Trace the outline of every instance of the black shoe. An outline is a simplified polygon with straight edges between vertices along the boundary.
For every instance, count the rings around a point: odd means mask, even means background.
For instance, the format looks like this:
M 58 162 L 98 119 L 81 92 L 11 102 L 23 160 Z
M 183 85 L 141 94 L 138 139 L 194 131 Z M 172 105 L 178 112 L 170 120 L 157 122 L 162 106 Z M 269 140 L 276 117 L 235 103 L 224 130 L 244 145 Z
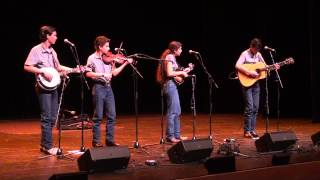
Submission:
M 100 143 L 92 143 L 92 146 L 95 147 L 102 147 L 104 146 Z
M 106 146 L 118 146 L 120 145 L 116 143 L 111 141 L 106 141 Z

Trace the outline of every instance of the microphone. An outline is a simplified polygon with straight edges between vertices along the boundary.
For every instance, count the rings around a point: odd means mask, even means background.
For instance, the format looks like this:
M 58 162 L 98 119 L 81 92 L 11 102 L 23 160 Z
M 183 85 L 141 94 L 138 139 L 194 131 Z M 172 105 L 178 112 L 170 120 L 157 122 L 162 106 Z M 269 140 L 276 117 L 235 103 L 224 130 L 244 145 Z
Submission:
M 191 74 L 186 77 L 184 78 L 195 78 L 197 76 L 195 74 Z
M 139 54 L 135 53 L 137 54 L 133 54 L 126 57 L 130 58 L 139 58 Z
M 62 78 L 64 78 L 68 80 L 71 78 L 67 75 L 63 75 Z
M 76 115 L 76 111 L 68 110 L 65 109 L 64 112 L 74 115 L 75 113 Z
M 192 54 L 201 54 L 199 52 L 191 50 L 189 50 L 189 53 Z
M 121 48 L 116 48 L 113 50 L 118 51 L 125 51 L 125 49 Z
M 265 46 L 264 49 L 270 51 L 275 52 L 276 50 L 267 46 Z
M 74 47 L 75 45 L 67 39 L 64 39 L 64 41 L 66 44 L 70 44 L 69 45 Z

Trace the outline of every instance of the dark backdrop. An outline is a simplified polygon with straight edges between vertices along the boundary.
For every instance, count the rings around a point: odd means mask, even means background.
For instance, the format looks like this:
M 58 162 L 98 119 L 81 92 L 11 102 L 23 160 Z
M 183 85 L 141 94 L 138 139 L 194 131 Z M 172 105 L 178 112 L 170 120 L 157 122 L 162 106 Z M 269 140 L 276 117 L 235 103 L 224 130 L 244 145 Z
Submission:
M 209 113 L 209 88 L 207 77 L 199 63 L 194 57 L 188 53 L 189 49 L 199 51 L 208 70 L 212 75 L 219 88 L 213 88 L 213 103 L 214 113 L 238 113 L 242 112 L 243 107 L 239 81 L 229 79 L 230 73 L 234 72 L 234 65 L 241 52 L 248 47 L 250 40 L 255 37 L 261 38 L 265 44 L 277 50 L 273 57 L 277 62 L 289 57 L 295 58 L 295 64 L 284 67 L 279 71 L 284 88 L 280 90 L 280 108 L 281 116 L 304 116 L 319 119 L 319 69 L 318 54 L 315 47 L 315 38 L 318 37 L 316 25 L 318 21 L 319 2 L 313 0 L 285 2 L 279 1 L 193 1 L 115 1 L 61 2 L 57 1 L 25 2 L 11 0 L 4 3 L 3 10 L 1 14 L 2 48 L 2 69 L 1 118 L 14 118 L 37 117 L 39 113 L 38 103 L 34 90 L 34 76 L 23 71 L 23 64 L 31 48 L 38 43 L 38 30 L 41 25 L 49 24 L 56 27 L 59 39 L 54 47 L 58 54 L 61 64 L 73 67 L 76 63 L 68 46 L 62 42 L 65 37 L 76 44 L 81 63 L 85 65 L 87 57 L 93 52 L 93 40 L 98 35 L 105 35 L 112 39 L 111 44 L 112 49 L 119 46 L 121 41 L 128 54 L 141 53 L 158 58 L 171 40 L 177 40 L 183 43 L 183 53 L 179 59 L 182 65 L 192 62 L 196 66 L 194 72 L 197 76 L 196 91 L 195 90 L 197 112 Z M 138 63 L 138 69 L 145 78 L 138 80 L 138 90 L 139 96 L 138 107 L 140 113 L 161 113 L 160 87 L 155 83 L 155 70 L 157 65 L 155 61 L 140 59 Z M 134 113 L 133 84 L 132 69 L 128 66 L 123 73 L 113 80 L 113 87 L 115 94 L 118 114 Z M 78 76 L 71 76 L 71 81 L 65 92 L 63 107 L 79 111 L 81 102 L 81 84 Z M 269 104 L 272 116 L 276 114 L 278 93 L 274 74 L 269 79 Z M 187 80 L 180 88 L 181 103 L 184 112 L 190 112 L 191 82 Z M 84 88 L 84 113 L 92 113 L 90 91 Z M 268 52 L 262 51 L 268 64 L 272 63 Z

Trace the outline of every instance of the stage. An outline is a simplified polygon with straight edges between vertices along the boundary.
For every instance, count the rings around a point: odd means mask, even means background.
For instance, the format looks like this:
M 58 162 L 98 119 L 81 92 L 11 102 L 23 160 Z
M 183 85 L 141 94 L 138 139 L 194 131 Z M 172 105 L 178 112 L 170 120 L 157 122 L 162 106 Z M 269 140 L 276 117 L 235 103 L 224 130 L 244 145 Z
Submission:
M 320 166 L 320 148 L 312 144 L 311 136 L 320 130 L 320 123 L 312 123 L 312 119 L 300 118 L 269 118 L 268 132 L 286 131 L 291 130 L 296 135 L 297 140 L 290 152 L 290 159 L 287 165 L 276 166 L 271 163 L 274 152 L 258 153 L 255 144 L 255 140 L 243 138 L 243 122 L 241 114 L 213 114 L 211 119 L 213 151 L 209 157 L 218 157 L 224 154 L 217 154 L 220 144 L 226 139 L 235 139 L 241 152 L 235 155 L 235 172 L 215 174 L 208 175 L 208 172 L 204 165 L 204 160 L 178 164 L 170 162 L 167 152 L 174 144 L 160 144 L 161 136 L 161 114 L 142 114 L 136 119 L 136 115 L 118 115 L 116 126 L 116 142 L 124 146 L 128 146 L 130 151 L 130 160 L 127 168 L 108 172 L 97 172 L 88 175 L 88 179 L 193 179 L 226 179 L 258 177 L 262 179 L 282 179 L 286 176 L 296 179 L 319 179 L 320 175 L 316 173 Z M 13 119 L 0 121 L 0 179 L 48 179 L 54 174 L 79 172 L 77 160 L 81 155 L 77 154 L 69 154 L 69 152 L 80 149 L 82 136 L 81 130 L 61 130 L 61 147 L 66 157 L 60 158 L 55 156 L 46 157 L 39 151 L 40 131 L 39 119 L 34 119 Z M 198 114 L 195 118 L 190 114 L 181 116 L 182 135 L 189 138 L 204 139 L 210 135 L 209 114 Z M 257 132 L 261 137 L 266 131 L 265 117 L 259 116 L 257 124 Z M 91 148 L 92 129 L 85 129 L 84 134 L 84 148 Z M 58 130 L 54 128 L 54 143 L 58 147 Z M 145 164 L 146 160 L 155 160 L 157 165 L 153 166 Z M 105 120 L 101 130 L 105 131 Z M 135 142 L 139 144 L 139 148 L 134 147 Z M 193 125 L 194 121 L 196 126 L 193 134 Z

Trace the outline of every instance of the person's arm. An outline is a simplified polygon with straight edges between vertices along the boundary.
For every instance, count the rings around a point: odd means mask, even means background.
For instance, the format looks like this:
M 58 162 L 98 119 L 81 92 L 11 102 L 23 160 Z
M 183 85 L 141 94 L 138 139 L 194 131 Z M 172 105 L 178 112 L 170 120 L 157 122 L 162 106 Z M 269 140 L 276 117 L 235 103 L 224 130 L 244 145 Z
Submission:
M 41 69 L 36 67 L 32 65 L 26 65 L 25 63 L 24 68 L 24 70 L 31 73 L 38 74 L 42 74 L 43 72 Z
M 173 71 L 173 65 L 171 61 L 167 61 L 166 64 L 166 71 L 167 77 L 171 77 L 180 76 L 186 77 L 188 76 L 187 72 L 183 71 Z
M 58 71 L 71 71 L 74 69 L 66 66 L 61 65 L 58 67 Z
M 101 73 L 90 71 L 89 70 L 86 74 L 87 77 L 91 78 L 95 78 L 106 77 L 108 79 L 112 78 L 107 76 L 111 76 L 111 73 L 110 75 L 108 74 Z
M 127 61 L 126 61 L 118 67 L 115 66 L 115 63 L 113 63 L 112 68 L 112 74 L 113 76 L 117 76 L 125 67 L 126 66 L 130 63 Z
M 51 81 L 53 77 L 54 76 L 50 73 L 46 73 L 46 71 L 42 71 L 41 68 L 38 68 L 32 65 L 26 65 L 25 63 L 24 68 L 24 70 L 31 73 L 37 74 L 41 74 L 46 80 Z
M 95 72 L 95 65 L 91 59 L 89 58 L 88 57 L 87 64 L 86 66 L 90 68 L 92 70 L 90 70 L 85 73 L 86 77 L 88 77 L 94 79 L 103 78 L 103 77 L 109 80 L 111 80 L 112 76 L 112 74 L 108 74 L 97 72 Z

